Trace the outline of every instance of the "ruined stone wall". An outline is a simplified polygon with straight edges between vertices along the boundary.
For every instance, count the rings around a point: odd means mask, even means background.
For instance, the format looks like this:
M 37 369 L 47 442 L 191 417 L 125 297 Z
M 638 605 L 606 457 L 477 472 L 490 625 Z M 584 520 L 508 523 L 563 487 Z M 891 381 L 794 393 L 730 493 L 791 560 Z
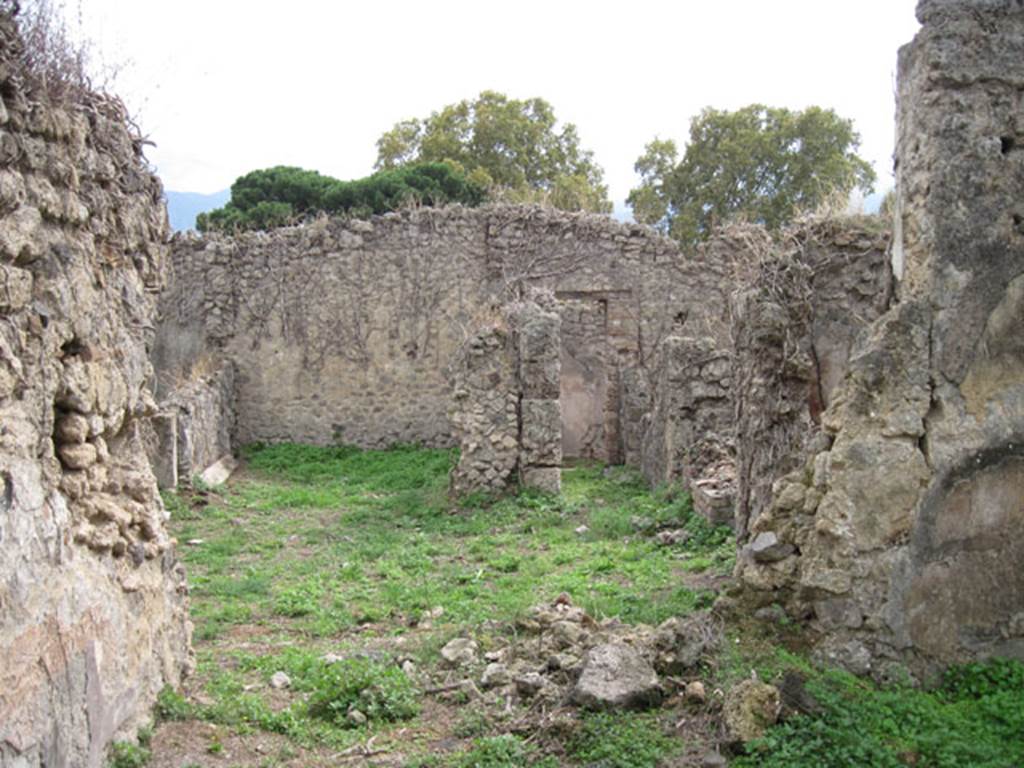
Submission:
M 807 217 L 770 242 L 752 243 L 748 255 L 750 263 L 732 299 L 737 488 L 734 528 L 742 541 L 750 523 L 770 502 L 772 481 L 802 465 L 810 455 L 822 449 L 821 413 L 832 403 L 833 393 L 846 372 L 855 338 L 888 308 L 894 290 L 888 261 L 889 235 L 881 220 L 871 217 L 829 217 Z
M 191 664 L 184 575 L 167 532 L 165 514 L 141 442 L 154 406 L 147 383 L 153 373 L 148 358 L 167 230 L 160 186 L 140 155 L 140 141 L 126 129 L 124 109 L 111 100 L 91 97 L 58 106 L 38 103 L 24 85 L 16 65 L 22 45 L 10 15 L 0 16 L 0 419 L 0 766 L 100 767 L 110 740 L 134 734 L 163 684 L 176 685 Z
M 654 386 L 655 397 L 641 449 L 643 471 L 649 482 L 656 484 L 679 482 L 687 485 L 700 477 L 709 466 L 732 452 L 732 425 L 733 411 L 731 377 L 731 357 L 729 350 L 710 337 L 669 337 L 663 344 L 663 361 Z
M 177 238 L 172 247 L 172 285 L 163 298 L 155 361 L 165 395 L 204 357 L 223 357 L 235 363 L 239 441 L 341 442 L 377 448 L 398 442 L 448 447 L 455 441 L 447 415 L 450 391 L 445 371 L 463 345 L 489 318 L 493 309 L 528 285 L 552 290 L 561 306 L 563 397 L 581 416 L 580 440 L 566 453 L 613 460 L 621 458 L 620 369 L 631 365 L 653 366 L 659 341 L 675 327 L 713 324 L 707 315 L 724 315 L 724 303 L 708 301 L 708 289 L 716 273 L 705 264 L 685 261 L 673 243 L 641 227 L 621 225 L 605 217 L 530 207 L 500 205 L 480 208 L 413 209 L 361 221 L 325 218 L 301 227 L 229 237 Z
M 803 217 L 784 231 L 772 234 L 756 224 L 734 223 L 718 232 L 697 254 L 718 267 L 707 293 L 709 302 L 722 302 L 728 309 L 724 321 L 697 326 L 702 335 L 675 335 L 664 341 L 658 369 L 646 391 L 637 381 L 638 397 L 650 404 L 639 438 L 642 471 L 652 484 L 679 482 L 690 488 L 696 510 L 713 522 L 733 526 L 743 539 L 750 510 L 761 506 L 773 480 L 803 462 L 805 446 L 814 442 L 821 413 L 845 371 L 854 336 L 888 306 L 893 284 L 887 261 L 888 229 L 878 219 L 817 215 Z
M 830 445 L 776 485 L 770 507 L 751 525 L 753 540 L 737 566 L 750 598 L 759 601 L 783 600 L 792 615 L 811 618 L 823 633 L 822 654 L 854 669 L 884 674 L 897 661 L 924 675 L 935 665 L 996 654 L 1024 658 L 1024 487 L 1021 470 L 1024 452 L 1024 240 L 1022 233 L 1024 186 L 1024 117 L 1019 96 L 1024 85 L 1024 6 L 1009 0 L 925 0 L 916 9 L 924 28 L 899 56 L 897 228 L 892 256 L 899 301 L 857 340 L 846 377 L 821 420 Z

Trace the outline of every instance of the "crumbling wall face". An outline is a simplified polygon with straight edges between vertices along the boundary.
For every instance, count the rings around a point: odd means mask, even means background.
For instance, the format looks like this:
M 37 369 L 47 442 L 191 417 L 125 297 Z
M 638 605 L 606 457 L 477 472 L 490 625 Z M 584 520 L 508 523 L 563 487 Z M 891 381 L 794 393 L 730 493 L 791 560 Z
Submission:
M 21 46 L 12 17 L 0 15 L 0 351 L 0 766 L 100 766 L 109 741 L 134 733 L 163 684 L 176 685 L 190 665 L 185 579 L 166 529 L 164 512 L 140 436 L 155 408 L 146 383 L 153 372 L 147 357 L 167 231 L 159 181 L 148 171 L 119 104 L 98 97 L 57 107 L 35 102 L 16 75 Z
M 461 450 L 459 462 L 451 476 L 451 491 L 458 496 L 478 491 L 501 493 L 520 484 L 554 493 L 561 489 L 562 423 L 560 404 L 560 318 L 551 295 L 533 291 L 530 300 L 515 301 L 499 309 L 497 317 L 474 334 L 451 366 L 453 396 L 449 414 Z
M 809 456 L 828 446 L 821 433 L 821 415 L 846 372 L 854 341 L 859 334 L 888 308 L 892 294 L 892 276 L 888 261 L 889 237 L 873 219 L 809 217 L 780 234 L 775 240 L 748 238 L 749 247 L 738 258 L 744 262 L 737 291 L 732 298 L 737 485 L 734 529 L 742 541 L 751 523 L 770 502 L 772 481 L 802 466 Z
M 933 0 L 919 3 L 918 16 L 924 26 L 913 43 L 901 50 L 898 116 L 898 226 L 892 254 L 900 301 L 857 341 L 846 378 L 822 420 L 832 445 L 775 486 L 770 507 L 751 524 L 753 539 L 736 568 L 754 601 L 784 600 L 793 614 L 812 617 L 823 633 L 822 653 L 859 671 L 884 672 L 889 662 L 898 660 L 925 674 L 935 665 L 996 654 L 1024 657 L 1024 536 L 1024 488 L 1020 471 L 1024 430 L 1024 236 L 1021 231 L 1024 167 L 1020 90 L 1024 82 L 1024 7 L 1008 0 Z

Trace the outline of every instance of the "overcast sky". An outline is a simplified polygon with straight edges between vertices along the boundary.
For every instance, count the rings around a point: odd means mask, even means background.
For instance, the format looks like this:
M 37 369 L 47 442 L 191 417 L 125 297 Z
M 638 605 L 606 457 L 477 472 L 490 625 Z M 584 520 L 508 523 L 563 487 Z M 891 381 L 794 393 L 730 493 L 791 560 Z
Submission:
M 685 140 L 691 118 L 707 105 L 729 110 L 755 102 L 797 108 L 821 104 L 853 120 L 862 138 L 861 154 L 874 164 L 883 189 L 891 184 L 896 50 L 917 32 L 913 0 L 738 0 L 612 3 L 517 0 L 513 2 L 400 2 L 228 1 L 80 0 L 86 33 L 112 58 L 131 62 L 119 84 L 156 146 L 147 151 L 168 189 L 209 193 L 226 188 L 243 172 L 279 164 L 297 165 L 346 179 L 371 173 L 377 137 L 400 119 L 424 116 L 446 104 L 492 89 L 519 98 L 539 96 L 551 102 L 559 119 L 576 123 L 583 146 L 594 151 L 618 206 L 636 182 L 633 164 L 653 136 Z

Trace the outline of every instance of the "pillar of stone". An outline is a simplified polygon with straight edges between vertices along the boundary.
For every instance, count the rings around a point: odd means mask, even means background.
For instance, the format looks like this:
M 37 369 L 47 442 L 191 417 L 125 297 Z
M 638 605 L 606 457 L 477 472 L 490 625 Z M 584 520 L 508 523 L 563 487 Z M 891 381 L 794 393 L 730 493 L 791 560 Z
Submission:
M 562 438 L 562 418 L 560 402 L 560 375 L 561 323 L 559 314 L 552 307 L 546 308 L 532 301 L 521 304 L 512 314 L 517 341 L 518 383 L 521 396 L 519 415 L 521 428 L 519 463 L 522 485 L 554 493 L 561 490 Z

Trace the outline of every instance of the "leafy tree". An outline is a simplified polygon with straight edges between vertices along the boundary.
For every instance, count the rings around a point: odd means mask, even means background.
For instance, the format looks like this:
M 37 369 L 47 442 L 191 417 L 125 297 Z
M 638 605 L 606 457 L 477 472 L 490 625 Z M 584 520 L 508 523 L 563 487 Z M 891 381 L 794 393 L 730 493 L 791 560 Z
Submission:
M 414 162 L 450 162 L 465 170 L 471 181 L 501 190 L 501 195 L 513 200 L 525 201 L 546 198 L 555 206 L 569 210 L 610 211 L 611 206 L 603 180 L 603 171 L 593 160 L 593 152 L 581 149 L 576 126 L 568 123 L 557 131 L 553 107 L 541 98 L 515 100 L 495 91 L 484 91 L 474 101 L 466 100 L 446 106 L 424 119 L 404 119 L 379 138 L 376 168 L 383 170 L 400 168 Z
M 674 141 L 654 139 L 634 165 L 642 180 L 627 198 L 637 220 L 658 227 L 686 245 L 706 238 L 714 226 L 739 215 L 774 229 L 786 223 L 800 210 L 816 207 L 832 194 L 847 194 L 856 187 L 869 194 L 876 176 L 869 164 L 856 154 L 860 140 L 850 121 L 839 117 L 833 110 L 813 107 L 799 112 L 756 104 L 731 112 L 707 108 L 691 122 L 690 139 L 681 162 Z
M 197 228 L 201 231 L 222 230 L 270 229 L 318 212 L 341 213 L 363 216 L 394 210 L 410 202 L 441 204 L 453 202 L 476 206 L 486 198 L 484 188 L 468 179 L 461 170 L 445 162 L 413 165 L 374 174 L 366 178 L 345 182 L 305 169 L 283 166 L 254 171 L 241 177 L 232 185 L 230 201 L 221 208 L 197 217 Z

